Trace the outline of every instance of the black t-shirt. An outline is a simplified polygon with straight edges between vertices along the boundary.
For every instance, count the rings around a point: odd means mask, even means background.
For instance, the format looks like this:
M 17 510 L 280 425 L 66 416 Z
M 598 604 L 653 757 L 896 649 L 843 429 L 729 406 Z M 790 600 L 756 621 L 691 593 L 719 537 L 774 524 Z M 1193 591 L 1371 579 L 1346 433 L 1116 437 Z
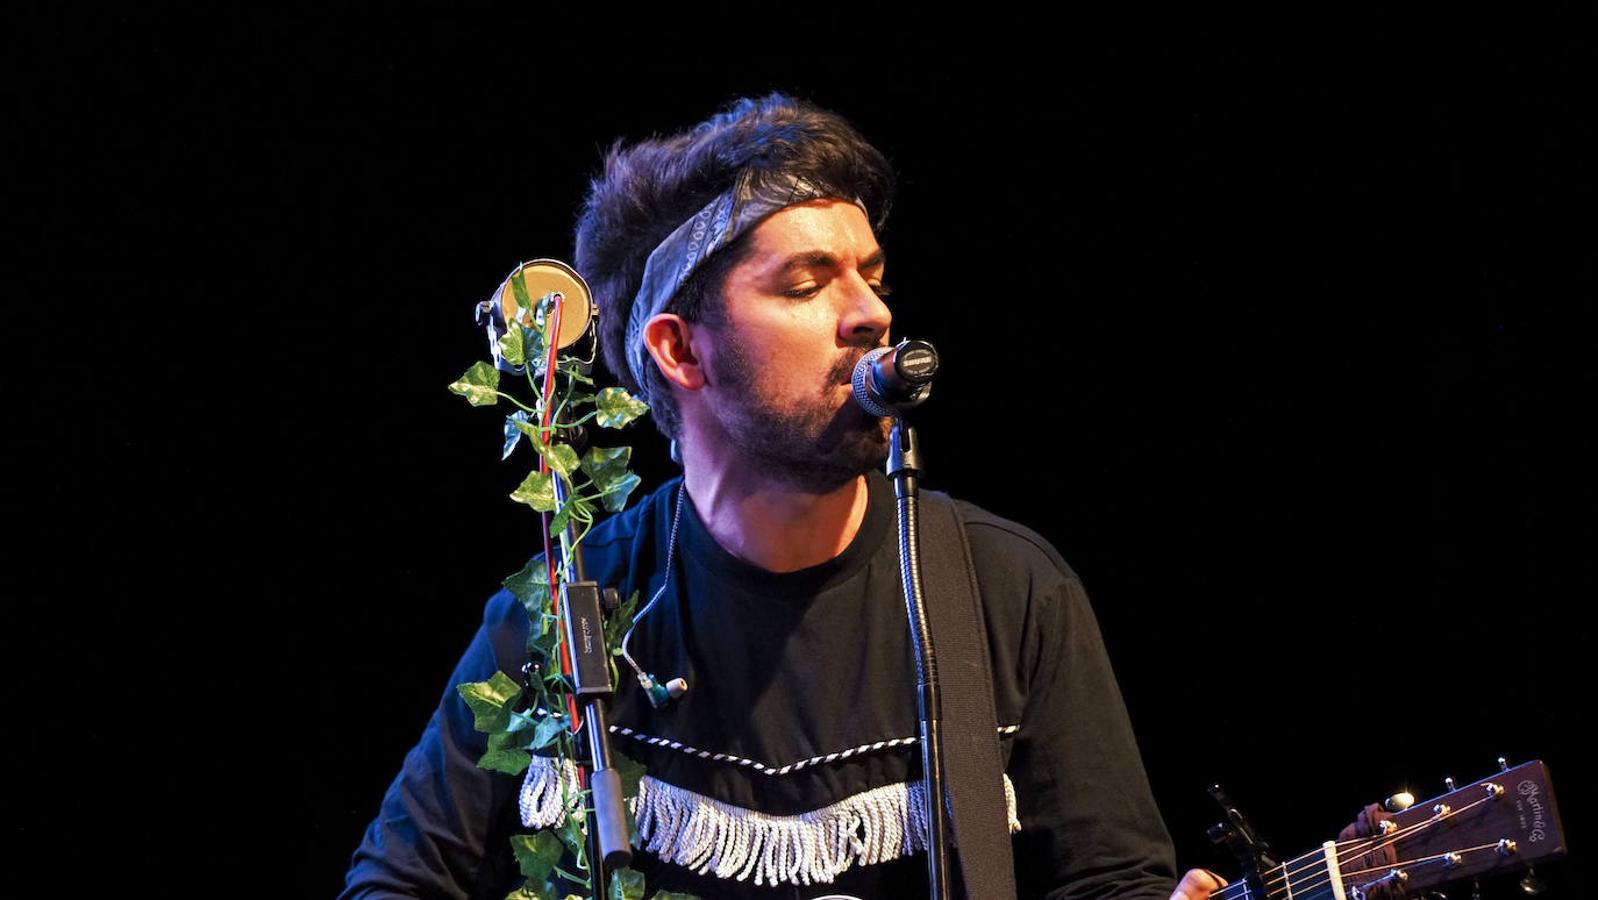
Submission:
M 899 576 L 893 496 L 885 476 L 872 472 L 866 517 L 850 546 L 834 560 L 793 573 L 773 574 L 734 557 L 713 540 L 689 500 L 683 509 L 668 587 L 635 630 L 629 649 L 647 672 L 688 680 L 689 693 L 662 710 L 649 705 L 626 669 L 611 714 L 614 747 L 647 766 L 646 795 L 670 796 L 658 815 L 639 814 L 644 846 L 634 863 L 654 890 L 679 890 L 706 897 L 926 897 L 925 853 L 903 854 L 903 791 L 921 778 L 914 669 Z M 1002 751 L 1020 830 L 1013 835 L 1018 888 L 1022 897 L 1167 897 L 1175 884 L 1171 844 L 1153 800 L 1098 630 L 1079 580 L 1045 541 L 1026 529 L 962 502 L 988 633 Z M 463 659 L 433 721 L 393 785 L 355 858 L 344 897 L 391 896 L 502 897 L 519 882 L 506 839 L 521 828 L 516 805 L 517 779 L 475 768 L 485 745 L 452 685 L 519 669 L 527 616 L 507 591 L 488 603 L 484 628 Z M 665 562 L 679 480 L 672 480 L 630 510 L 598 526 L 583 543 L 588 577 L 648 601 L 667 578 Z M 714 859 L 682 848 L 708 840 L 683 818 L 685 809 L 719 828 Z M 750 837 L 771 844 L 784 842 L 770 863 L 746 852 Z M 818 871 L 831 882 L 799 884 Z

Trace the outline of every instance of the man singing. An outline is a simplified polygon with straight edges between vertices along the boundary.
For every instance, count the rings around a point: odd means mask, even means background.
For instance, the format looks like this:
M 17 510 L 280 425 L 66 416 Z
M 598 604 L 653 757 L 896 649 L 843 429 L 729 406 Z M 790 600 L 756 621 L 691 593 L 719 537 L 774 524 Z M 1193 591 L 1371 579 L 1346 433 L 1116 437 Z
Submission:
M 635 863 L 652 891 L 675 890 L 710 898 L 927 897 L 926 839 L 913 820 L 921 775 L 914 667 L 901 589 L 892 488 L 883 473 L 889 421 L 869 416 L 851 397 L 850 376 L 862 354 L 889 341 L 885 256 L 876 236 L 890 209 L 894 178 L 885 158 L 840 117 L 785 95 L 739 101 L 686 133 L 611 148 L 575 230 L 575 264 L 594 288 L 606 364 L 627 388 L 647 399 L 656 423 L 679 450 L 684 474 L 592 531 L 582 543 L 589 579 L 647 599 L 626 649 L 645 670 L 687 682 L 687 692 L 659 708 L 625 685 L 611 708 L 618 750 L 644 763 Z M 1207 897 L 1221 882 L 1198 869 L 1175 885 L 1174 860 L 1092 612 L 1079 580 L 1048 543 L 1027 529 L 961 502 L 989 650 L 1016 882 L 1021 897 Z M 463 702 L 451 688 L 392 786 L 354 858 L 344 897 L 502 897 L 520 882 L 507 837 L 538 823 L 537 787 L 562 773 L 538 759 L 523 780 L 475 767 L 486 746 Z M 483 626 L 453 675 L 452 685 L 520 671 L 528 620 L 520 603 L 504 590 L 489 601 Z

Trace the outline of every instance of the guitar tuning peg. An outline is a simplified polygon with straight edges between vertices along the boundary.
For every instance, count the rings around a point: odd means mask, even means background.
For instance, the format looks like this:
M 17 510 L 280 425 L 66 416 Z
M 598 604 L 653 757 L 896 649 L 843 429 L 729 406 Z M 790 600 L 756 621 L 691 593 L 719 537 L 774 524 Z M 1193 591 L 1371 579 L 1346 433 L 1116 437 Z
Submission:
M 1505 757 L 1499 755 L 1497 761 L 1501 771 L 1508 771 L 1510 767 L 1507 762 Z
M 1450 776 L 1445 776 L 1443 780 L 1445 787 L 1448 792 L 1453 792 L 1456 788 L 1454 779 Z
M 1382 804 L 1383 808 L 1390 813 L 1402 812 L 1414 804 L 1415 798 L 1410 792 L 1401 791 L 1385 799 Z
M 1543 892 L 1546 888 L 1546 883 L 1537 875 L 1534 867 L 1528 867 L 1526 874 L 1519 883 L 1521 889 L 1526 895 L 1534 896 Z

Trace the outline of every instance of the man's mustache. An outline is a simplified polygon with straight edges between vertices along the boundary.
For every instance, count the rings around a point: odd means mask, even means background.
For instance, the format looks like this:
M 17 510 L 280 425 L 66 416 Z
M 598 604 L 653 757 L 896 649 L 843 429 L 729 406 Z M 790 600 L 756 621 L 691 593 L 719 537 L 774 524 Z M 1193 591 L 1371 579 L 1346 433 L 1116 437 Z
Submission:
M 829 373 L 829 379 L 828 384 L 851 384 L 854 370 L 864 356 L 870 351 L 886 345 L 875 341 L 858 344 L 851 348 L 846 349 Z

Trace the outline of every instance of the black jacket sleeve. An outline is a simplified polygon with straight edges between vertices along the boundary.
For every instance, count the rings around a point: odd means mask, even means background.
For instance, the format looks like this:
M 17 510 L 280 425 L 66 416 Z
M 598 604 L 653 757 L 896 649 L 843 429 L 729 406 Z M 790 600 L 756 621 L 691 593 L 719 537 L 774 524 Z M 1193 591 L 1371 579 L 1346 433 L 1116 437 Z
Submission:
M 1014 838 L 1019 895 L 1053 900 L 1097 898 L 1144 898 L 1166 900 L 1175 886 L 1174 851 L 1155 801 L 1093 611 L 1078 579 L 1067 571 L 1040 584 L 1033 651 L 1026 654 L 1030 676 L 1022 722 L 1008 768 L 1017 793 L 1017 813 L 1023 829 Z
M 417 744 L 410 751 L 354 855 L 340 900 L 363 898 L 503 898 L 519 881 L 508 839 L 518 821 L 516 800 L 520 778 L 479 768 L 475 765 L 486 749 L 486 735 L 474 730 L 472 713 L 455 689 L 458 684 L 488 680 L 497 669 L 518 680 L 524 652 L 527 614 L 509 591 L 501 591 L 486 603 L 484 621 L 444 688 L 443 696 Z

